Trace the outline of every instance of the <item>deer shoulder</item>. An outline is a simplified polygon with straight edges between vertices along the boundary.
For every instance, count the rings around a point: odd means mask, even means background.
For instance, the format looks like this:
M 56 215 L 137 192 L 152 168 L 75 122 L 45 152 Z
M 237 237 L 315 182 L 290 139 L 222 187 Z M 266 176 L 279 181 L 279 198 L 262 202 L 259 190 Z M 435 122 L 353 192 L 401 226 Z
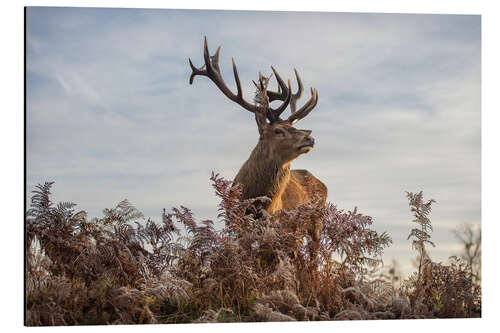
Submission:
M 283 204 L 281 208 L 289 210 L 296 208 L 297 206 L 309 203 L 314 200 L 319 200 L 319 205 L 325 205 L 327 196 L 327 188 L 325 184 L 315 177 L 307 170 L 301 169 L 291 170 L 290 179 L 287 185 L 282 196 L 282 200 Z

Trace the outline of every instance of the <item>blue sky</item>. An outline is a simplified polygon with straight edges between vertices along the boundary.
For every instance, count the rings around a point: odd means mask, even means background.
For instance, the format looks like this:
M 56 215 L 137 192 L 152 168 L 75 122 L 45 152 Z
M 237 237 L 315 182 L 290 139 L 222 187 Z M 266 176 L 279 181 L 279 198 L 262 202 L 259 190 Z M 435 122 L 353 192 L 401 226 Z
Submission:
M 307 168 L 329 187 L 329 200 L 342 209 L 358 208 L 360 212 L 374 217 L 376 230 L 389 232 L 395 242 L 384 255 L 386 263 L 395 257 L 405 268 L 410 265 L 411 247 L 406 238 L 412 226 L 405 191 L 424 191 L 424 197 L 437 199 L 431 216 L 435 230 L 432 236 L 438 246 L 429 252 L 436 260 L 444 260 L 459 249 L 449 230 L 462 223 L 481 223 L 481 131 L 480 124 L 481 62 L 481 20 L 479 16 L 453 15 L 381 14 L 112 9 L 30 7 L 27 11 L 26 51 L 27 55 L 27 184 L 29 193 L 37 183 L 54 180 L 54 200 L 74 201 L 92 217 L 126 197 L 146 215 L 158 220 L 162 209 L 182 205 L 192 208 L 199 219 L 215 218 L 217 201 L 208 179 L 212 170 L 232 180 L 257 141 L 257 129 L 252 115 L 231 102 L 207 78 L 196 78 L 193 87 L 187 83 L 190 73 L 187 58 L 201 66 L 203 35 L 207 36 L 212 51 L 222 44 L 220 63 L 227 84 L 234 89 L 230 58 L 235 57 L 247 100 L 253 96 L 252 79 L 256 79 L 259 71 L 269 75 L 271 64 L 286 78 L 293 78 L 292 69 L 297 67 L 305 86 L 319 89 L 319 102 L 313 112 L 297 124 L 298 128 L 311 129 L 316 140 L 315 150 L 293 162 L 292 168 Z

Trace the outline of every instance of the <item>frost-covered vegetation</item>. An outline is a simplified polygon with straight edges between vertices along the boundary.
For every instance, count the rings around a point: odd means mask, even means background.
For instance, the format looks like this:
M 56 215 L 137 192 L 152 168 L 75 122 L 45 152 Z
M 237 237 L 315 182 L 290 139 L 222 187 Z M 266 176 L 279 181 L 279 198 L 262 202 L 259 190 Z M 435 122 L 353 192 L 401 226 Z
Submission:
M 53 204 L 50 200 L 51 182 L 38 186 L 32 197 L 26 221 L 26 325 L 52 325 L 278 321 L 480 317 L 481 313 L 481 294 L 479 273 L 468 255 L 466 261 L 455 257 L 447 264 L 433 262 L 426 251 L 426 246 L 433 245 L 430 233 L 432 227 L 429 217 L 433 200 L 425 202 L 421 193 L 407 193 L 415 225 L 409 236 L 418 255 L 416 271 L 405 280 L 398 277 L 393 266 L 388 270 L 382 268 L 380 259 L 384 249 L 391 244 L 391 238 L 385 233 L 380 234 L 372 229 L 372 218 L 356 211 L 344 211 L 331 204 L 322 207 L 314 203 L 301 206 L 292 211 L 282 211 L 272 216 L 257 208 L 254 202 L 268 199 L 241 200 L 241 186 L 235 186 L 217 175 L 212 175 L 211 180 L 217 196 L 221 198 L 219 219 L 225 224 L 222 230 L 215 230 L 213 221 L 207 220 L 196 222 L 189 208 L 181 207 L 164 213 L 160 223 L 145 218 L 132 204 L 125 200 L 112 209 L 104 209 L 104 217 L 88 220 L 85 211 L 76 211 L 73 203 Z M 310 238 L 318 220 L 323 221 L 319 245 Z

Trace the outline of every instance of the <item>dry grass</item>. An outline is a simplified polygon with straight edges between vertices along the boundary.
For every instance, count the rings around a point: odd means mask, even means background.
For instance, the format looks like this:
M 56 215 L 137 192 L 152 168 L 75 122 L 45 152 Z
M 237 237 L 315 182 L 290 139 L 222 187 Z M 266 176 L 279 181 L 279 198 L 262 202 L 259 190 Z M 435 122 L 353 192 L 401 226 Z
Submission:
M 420 258 L 418 271 L 397 285 L 394 270 L 382 275 L 379 258 L 392 239 L 385 233 L 379 234 L 371 229 L 372 219 L 355 211 L 341 211 L 331 204 L 321 207 L 313 203 L 271 216 L 255 208 L 255 201 L 268 199 L 240 200 L 242 189 L 214 174 L 211 179 L 217 195 L 221 199 L 219 217 L 226 226 L 221 230 L 216 230 L 211 220 L 196 222 L 188 208 L 181 207 L 164 214 L 162 222 L 143 221 L 143 216 L 125 199 L 114 208 L 104 210 L 104 216 L 89 221 L 84 211 L 76 212 L 72 203 L 51 204 L 50 195 L 51 183 L 39 185 L 32 198 L 32 205 L 27 214 L 26 311 L 26 324 L 30 326 L 53 325 L 274 321 L 315 320 L 342 320 L 479 317 L 481 313 L 480 286 L 467 263 L 455 258 L 449 265 L 432 262 L 425 252 L 425 244 L 430 242 L 428 213 L 432 202 L 424 203 L 421 194 L 408 194 L 412 211 L 419 214 L 421 223 L 409 234 Z M 319 246 L 311 238 L 312 223 L 321 219 L 323 224 Z

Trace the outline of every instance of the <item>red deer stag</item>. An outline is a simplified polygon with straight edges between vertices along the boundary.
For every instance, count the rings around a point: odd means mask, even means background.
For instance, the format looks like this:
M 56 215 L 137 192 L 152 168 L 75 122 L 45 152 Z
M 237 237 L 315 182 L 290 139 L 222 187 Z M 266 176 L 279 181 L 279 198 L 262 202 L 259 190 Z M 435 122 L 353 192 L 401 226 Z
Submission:
M 196 75 L 205 76 L 212 80 L 225 96 L 245 109 L 254 113 L 260 137 L 258 142 L 247 161 L 243 164 L 233 182 L 243 184 L 243 199 L 265 196 L 270 198 L 272 202 L 266 204 L 265 209 L 272 214 L 282 209 L 290 210 L 312 201 L 314 197 L 318 197 L 324 207 L 327 194 L 327 187 L 307 170 L 290 170 L 290 163 L 299 156 L 312 150 L 314 143 L 310 130 L 302 130 L 292 127 L 296 122 L 308 115 L 316 105 L 318 100 L 317 90 L 311 88 L 311 97 L 302 108 L 296 111 L 296 101 L 301 97 L 303 90 L 302 82 L 296 70 L 294 69 L 298 85 L 298 92 L 293 95 L 289 80 L 287 86 L 275 69 L 271 67 L 279 86 L 278 92 L 267 90 L 269 78 L 264 77 L 259 72 L 259 83 L 254 82 L 257 88 L 255 105 L 244 100 L 240 81 L 237 69 L 233 58 L 232 64 L 237 90 L 235 95 L 226 85 L 222 77 L 219 66 L 220 45 L 214 55 L 210 56 L 205 36 L 204 49 L 204 66 L 197 69 L 189 58 L 189 62 L 192 72 L 189 81 L 191 85 Z M 290 104 L 291 114 L 285 121 L 279 117 Z M 275 109 L 269 105 L 274 101 L 282 101 L 281 105 Z M 319 239 L 318 225 L 312 233 L 315 240 Z

